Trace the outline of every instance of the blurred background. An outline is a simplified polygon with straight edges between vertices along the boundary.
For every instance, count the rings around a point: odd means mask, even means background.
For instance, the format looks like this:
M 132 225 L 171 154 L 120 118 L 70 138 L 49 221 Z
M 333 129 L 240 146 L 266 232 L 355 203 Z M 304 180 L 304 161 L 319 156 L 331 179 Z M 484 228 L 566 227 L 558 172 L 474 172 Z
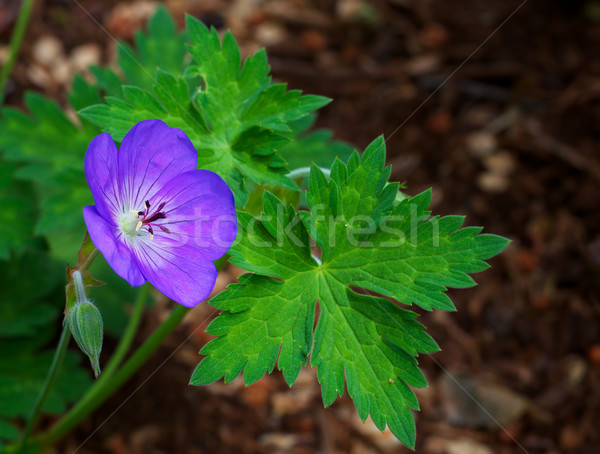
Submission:
M 321 111 L 316 124 L 361 149 L 382 132 L 386 138 L 393 179 L 406 182 L 410 195 L 432 186 L 434 214 L 467 214 L 467 223 L 513 239 L 508 251 L 492 261 L 493 268 L 477 276 L 478 288 L 450 292 L 459 312 L 424 314 L 422 320 L 443 351 L 420 360 L 431 387 L 417 392 L 423 410 L 417 414 L 417 452 L 430 454 L 599 453 L 600 445 L 600 1 L 523 0 L 373 0 L 172 0 L 164 2 L 181 28 L 186 12 L 223 31 L 231 28 L 245 56 L 266 46 L 274 78 L 302 91 L 335 99 Z M 361 422 L 347 396 L 324 410 L 314 370 L 304 370 L 291 391 L 277 372 L 246 388 L 240 380 L 198 388 L 186 386 L 201 348 L 211 337 L 202 333 L 213 313 L 205 303 L 193 311 L 183 325 L 123 389 L 56 447 L 58 453 L 260 453 L 384 454 L 409 452 L 390 435 Z M 116 40 L 131 41 L 160 3 L 151 1 L 45 0 L 36 3 L 25 41 L 7 88 L 6 104 L 21 108 L 25 91 L 37 91 L 65 106 L 73 74 L 86 74 L 89 64 L 111 64 L 116 57 Z M 0 7 L 0 62 L 6 59 L 10 34 L 20 7 L 20 0 L 2 0 Z M 138 343 L 158 325 L 171 307 L 161 297 L 145 316 Z M 218 279 L 217 291 L 236 278 L 240 271 L 228 266 Z M 116 343 L 109 338 L 104 349 L 109 353 Z M 79 448 L 82 442 L 100 425 L 100 429 Z

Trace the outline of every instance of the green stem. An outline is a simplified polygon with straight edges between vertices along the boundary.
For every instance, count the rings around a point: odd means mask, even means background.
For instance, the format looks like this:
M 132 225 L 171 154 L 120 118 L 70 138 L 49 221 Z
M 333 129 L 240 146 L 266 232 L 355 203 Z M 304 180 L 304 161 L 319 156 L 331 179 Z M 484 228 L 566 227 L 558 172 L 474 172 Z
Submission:
M 66 323 L 63 327 L 62 334 L 46 379 L 43 385 L 42 390 L 35 402 L 32 410 L 28 418 L 22 440 L 22 444 L 24 444 L 30 436 L 37 421 L 42 408 L 51 389 L 55 381 L 69 344 L 70 336 L 70 331 Z
M 34 3 L 34 0 L 23 0 L 15 28 L 12 35 L 10 44 L 9 55 L 7 60 L 0 71 L 0 105 L 3 102 L 5 85 L 14 65 L 21 46 Z
M 74 406 L 62 419 L 47 432 L 39 436 L 36 440 L 41 448 L 48 448 L 63 437 L 99 406 L 127 380 L 131 377 L 162 343 L 179 324 L 190 309 L 183 306 L 177 305 L 170 315 L 124 364 L 122 368 L 110 378 L 102 382 L 102 386 L 95 387 L 94 392 Z
M 98 392 L 102 390 L 106 383 L 114 373 L 127 353 L 134 339 L 146 304 L 149 291 L 149 286 L 145 285 L 140 290 L 134 305 L 134 309 L 132 313 L 124 333 L 115 351 L 101 376 L 82 398 L 72 410 L 78 407 L 85 408 L 88 402 L 90 402 Z
M 69 327 L 67 323 L 63 322 L 63 330 L 52 362 L 46 378 L 41 390 L 26 421 L 26 426 L 19 446 L 24 446 L 29 438 L 36 424 L 43 406 L 53 386 L 66 353 L 71 335 Z M 80 272 L 88 269 L 100 253 L 95 247 L 84 263 L 79 266 L 77 271 L 79 278 L 73 278 L 73 284 L 75 288 L 77 296 L 77 300 L 81 301 L 86 299 L 84 286 L 82 281 Z M 24 12 L 27 3 L 32 3 L 32 1 L 26 0 L 25 1 L 21 10 L 21 15 L 25 14 L 28 16 L 29 12 Z M 20 15 L 15 32 L 16 36 L 20 29 L 20 24 L 24 29 L 25 25 L 21 25 L 22 19 Z M 2 75 L 4 75 L 6 66 L 2 70 Z M 13 41 L 16 39 L 13 34 Z M 0 91 L 0 97 L 2 92 Z
M 100 378 L 84 398 L 93 393 L 96 388 L 102 386 L 103 382 L 110 378 L 121 363 L 128 351 L 135 337 L 147 301 L 149 290 L 148 283 L 142 287 L 138 293 L 137 298 L 134 304 L 134 308 L 124 333 L 117 347 L 110 360 L 106 366 Z
M 100 252 L 97 248 L 94 248 L 92 252 L 91 251 L 89 255 L 84 263 L 79 265 L 77 269 L 81 272 L 86 271 L 92 264 L 98 256 Z

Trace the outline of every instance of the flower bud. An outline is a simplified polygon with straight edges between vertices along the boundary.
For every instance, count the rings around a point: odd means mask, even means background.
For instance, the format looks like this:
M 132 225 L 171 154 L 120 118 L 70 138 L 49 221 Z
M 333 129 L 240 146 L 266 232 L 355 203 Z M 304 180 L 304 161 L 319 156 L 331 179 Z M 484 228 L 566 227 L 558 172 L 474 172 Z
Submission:
M 101 314 L 94 304 L 89 301 L 77 302 L 69 311 L 66 320 L 72 335 L 81 350 L 89 357 L 93 371 L 96 377 L 100 374 L 99 357 L 101 351 L 103 339 L 103 320 Z

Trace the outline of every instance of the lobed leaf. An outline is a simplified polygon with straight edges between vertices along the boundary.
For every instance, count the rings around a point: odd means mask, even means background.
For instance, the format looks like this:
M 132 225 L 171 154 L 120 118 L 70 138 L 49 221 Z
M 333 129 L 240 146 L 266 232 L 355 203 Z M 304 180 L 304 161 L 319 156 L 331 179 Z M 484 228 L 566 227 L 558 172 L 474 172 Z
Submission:
M 123 87 L 122 96 L 108 97 L 105 104 L 90 106 L 79 111 L 82 117 L 100 126 L 118 141 L 138 121 L 157 117 L 171 126 L 184 130 L 198 151 L 198 166 L 216 172 L 224 178 L 232 189 L 238 206 L 244 206 L 248 200 L 247 184 L 270 184 L 297 191 L 296 183 L 285 176 L 287 172 L 286 162 L 275 152 L 293 139 L 292 123 L 306 116 L 329 102 L 326 98 L 301 94 L 298 90 L 287 91 L 285 84 L 272 84 L 264 49 L 242 61 L 238 46 L 231 33 L 227 32 L 221 41 L 216 30 L 208 28 L 189 15 L 187 21 L 188 49 L 193 61 L 182 75 L 163 67 L 154 74 L 154 83 L 146 89 L 139 86 Z
M 230 250 L 232 263 L 251 272 L 211 300 L 210 304 L 222 310 L 206 331 L 216 337 L 201 350 L 205 356 L 192 375 L 191 384 L 206 384 L 222 378 L 229 382 L 241 373 L 249 385 L 278 366 L 290 386 L 309 359 L 312 366 L 317 367 L 325 405 L 329 405 L 347 389 L 362 420 L 370 416 L 381 431 L 387 426 L 406 446 L 415 447 L 415 426 L 411 410 L 418 410 L 419 406 L 411 387 L 425 387 L 428 383 L 418 367 L 417 355 L 438 351 L 438 345 L 424 330 L 415 313 L 399 306 L 417 304 L 427 309 L 455 309 L 445 292 L 449 287 L 464 288 L 475 284 L 469 274 L 488 268 L 484 261 L 502 251 L 509 241 L 500 237 L 480 234 L 481 228 L 461 228 L 464 218 L 455 216 L 431 217 L 428 208 L 431 197 L 430 191 L 397 201 L 399 185 L 388 183 L 390 168 L 385 166 L 385 142 L 379 137 L 360 155 L 354 151 L 346 164 L 338 159 L 334 162 L 329 180 L 317 166 L 312 167 L 306 199 L 310 210 L 298 212 L 267 192 L 263 198 L 263 212 L 258 218 L 244 212 L 239 215 L 240 242 Z M 322 263 L 311 255 L 311 238 L 320 247 Z M 315 326 L 317 302 L 320 312 Z M 368 292 L 377 292 L 383 296 L 373 296 Z

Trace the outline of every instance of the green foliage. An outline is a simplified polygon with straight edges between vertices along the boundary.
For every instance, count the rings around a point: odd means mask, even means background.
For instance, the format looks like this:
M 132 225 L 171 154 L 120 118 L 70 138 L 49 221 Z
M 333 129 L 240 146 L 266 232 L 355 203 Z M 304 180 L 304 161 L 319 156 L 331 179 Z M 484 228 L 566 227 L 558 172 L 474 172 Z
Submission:
M 54 256 L 65 261 L 72 260 L 85 231 L 82 213 L 83 206 L 93 204 L 91 194 L 85 180 L 83 169 L 83 160 L 89 142 L 101 132 L 99 128 L 84 120 L 80 122 L 73 120 L 54 102 L 36 93 L 29 92 L 24 96 L 28 114 L 12 107 L 5 107 L 0 110 L 0 151 L 5 159 L 19 165 L 18 170 L 11 171 L 21 180 L 31 182 L 35 190 L 38 201 L 37 219 L 34 234 L 46 237 Z M 137 50 L 123 43 L 119 45 L 119 66 L 125 77 L 125 83 L 134 83 L 149 88 L 153 82 L 153 74 L 160 65 L 172 71 L 182 72 L 185 36 L 176 32 L 174 22 L 164 8 L 159 8 L 149 24 L 149 33 L 137 33 L 136 38 Z M 24 197 L 13 195 L 23 193 L 17 188 L 0 186 L 0 200 L 11 208 L 0 215 L 0 234 L 0 259 L 8 259 L 8 244 L 13 244 L 18 248 L 31 234 L 32 202 Z M 69 100 L 72 108 L 78 110 L 102 102 L 102 94 L 121 95 L 123 81 L 109 68 L 91 67 L 91 71 L 97 81 L 92 85 L 79 75 L 74 78 Z M 5 169 L 5 164 L 0 164 L 0 174 L 4 177 Z M 11 181 L 10 177 L 0 181 Z
M 129 318 L 129 314 L 128 309 L 135 299 L 139 289 L 133 287 L 126 281 L 115 274 L 115 273 L 102 256 L 101 256 L 92 264 L 91 273 L 95 278 L 107 284 L 89 290 L 88 296 L 92 299 L 100 311 L 104 320 L 105 330 L 107 334 L 116 338 L 122 334 Z
M 272 84 L 264 50 L 259 52 L 242 63 L 237 45 L 230 32 L 220 42 L 216 30 L 209 30 L 197 20 L 188 17 L 189 55 L 185 48 L 186 34 L 177 32 L 173 20 L 162 6 L 149 21 L 147 32 L 138 32 L 134 47 L 119 42 L 118 64 L 123 80 L 111 68 L 91 67 L 95 82 L 90 84 L 81 76 L 75 76 L 68 98 L 72 109 L 82 112 L 80 122 L 65 113 L 55 102 L 35 93 L 28 93 L 24 99 L 28 113 L 9 107 L 0 108 L 0 153 L 4 159 L 15 163 L 8 169 L 0 168 L 1 176 L 9 171 L 22 181 L 31 182 L 37 198 L 35 217 L 31 201 L 15 194 L 22 194 L 21 187 L 0 188 L 0 201 L 22 209 L 4 210 L 0 231 L 0 259 L 8 259 L 9 245 L 17 251 L 31 235 L 33 221 L 35 234 L 46 238 L 54 256 L 64 261 L 72 260 L 85 229 L 80 208 L 93 202 L 83 174 L 83 158 L 90 140 L 104 130 L 110 132 L 114 139 L 120 141 L 126 132 L 138 121 L 149 118 L 161 118 L 172 126 L 181 128 L 190 136 L 199 152 L 199 167 L 214 170 L 226 179 L 234 191 L 239 205 L 244 206 L 248 199 L 248 185 L 267 184 L 297 191 L 295 182 L 286 177 L 288 160 L 293 168 L 303 162 L 325 160 L 331 162 L 336 154 L 347 155 L 347 147 L 331 141 L 327 131 L 305 132 L 315 118 L 309 114 L 329 101 L 319 96 L 301 96 L 298 90 L 286 91 L 284 84 Z M 283 158 L 277 154 L 278 148 L 284 150 Z
M 234 192 L 237 204 L 244 207 L 248 199 L 247 181 L 256 184 L 264 183 L 297 190 L 296 184 L 284 175 L 287 173 L 286 162 L 275 152 L 293 139 L 292 123 L 306 116 L 329 102 L 326 98 L 301 94 L 298 90 L 286 91 L 286 85 L 272 83 L 264 49 L 242 62 L 237 43 L 229 31 L 221 41 L 216 30 L 207 28 L 195 18 L 187 17 L 187 31 L 190 42 L 188 48 L 193 60 L 182 75 L 170 72 L 164 67 L 155 72 L 153 88 L 143 89 L 137 86 L 124 86 L 122 97 L 106 97 L 106 104 L 91 106 L 81 110 L 82 117 L 100 126 L 117 140 L 121 140 L 127 131 L 139 121 L 157 117 L 172 126 L 184 130 L 195 146 L 199 155 L 198 166 L 218 173 L 225 179 Z
M 4 420 L 0 419 L 0 447 L 1 445 L 2 441 L 8 441 L 16 439 L 19 437 L 19 432 L 18 428 L 14 425 Z
M 315 165 L 312 169 L 307 197 L 309 211 L 298 212 L 292 207 L 286 207 L 273 195 L 266 193 L 263 200 L 263 213 L 259 218 L 240 212 L 241 241 L 230 251 L 233 263 L 254 273 L 242 276 L 240 280 L 209 302 L 224 312 L 206 330 L 218 337 L 205 346 L 201 353 L 206 355 L 193 374 L 191 383 L 198 385 L 212 382 L 222 377 L 228 382 L 242 372 L 247 384 L 255 382 L 277 365 L 290 386 L 310 357 L 311 365 L 317 367 L 325 405 L 329 405 L 347 388 L 363 421 L 369 414 L 380 430 L 387 426 L 407 446 L 414 447 L 416 429 L 410 409 L 418 409 L 418 403 L 410 387 L 425 387 L 427 382 L 417 366 L 417 354 L 438 351 L 437 345 L 425 331 L 414 312 L 399 307 L 396 303 L 416 304 L 425 309 L 455 310 L 445 292 L 448 287 L 463 288 L 475 285 L 469 274 L 487 269 L 486 260 L 502 251 L 508 243 L 505 238 L 481 233 L 481 227 L 461 228 L 464 218 L 456 216 L 432 217 L 427 209 L 431 198 L 430 191 L 397 202 L 398 185 L 388 183 L 391 168 L 385 166 L 385 144 L 380 137 L 366 149 L 362 158 L 354 152 L 346 165 L 339 159 L 334 162 L 329 181 Z M 321 263 L 311 255 L 311 237 L 322 251 Z M 317 301 L 321 310 L 314 328 Z M 383 296 L 374 296 L 366 292 L 376 292 Z
M 48 255 L 33 248 L 14 258 L 12 262 L 0 262 L 0 286 L 2 290 L 2 303 L 0 307 L 0 445 L 3 440 L 9 441 L 18 438 L 19 434 L 16 426 L 8 421 L 26 417 L 41 389 L 54 353 L 52 349 L 44 350 L 43 346 L 52 338 L 56 330 L 60 325 L 58 318 L 62 313 L 61 308 L 64 304 L 64 294 L 62 290 L 62 274 Z M 90 384 L 89 374 L 79 366 L 80 356 L 74 353 L 68 353 L 57 382 L 42 410 L 47 413 L 59 414 L 66 409 L 66 405 L 80 397 Z
M 25 103 L 30 112 L 30 116 L 9 106 L 1 110 L 0 131 L 0 148 L 4 153 L 4 159 L 20 164 L 14 175 L 32 184 L 38 199 L 37 220 L 34 233 L 46 237 L 55 256 L 67 260 L 73 257 L 74 246 L 80 243 L 84 230 L 81 210 L 83 206 L 91 204 L 92 198 L 85 182 L 82 163 L 88 143 L 100 130 L 88 124 L 78 127 L 70 120 L 56 103 L 35 93 L 28 93 L 25 98 Z M 14 232 L 27 231 L 18 229 L 11 227 Z M 16 215 L 17 211 L 8 210 Z M 23 202 L 23 206 L 27 208 L 27 203 Z M 30 228 L 27 234 L 31 235 Z
M 0 340 L 2 339 L 36 335 L 37 331 L 55 320 L 57 315 L 57 305 L 48 304 L 43 298 L 54 289 L 55 289 L 62 274 L 58 272 L 54 262 L 45 254 L 28 251 L 9 262 L 0 262 L 0 288 L 2 288 L 2 303 L 0 307 Z
M 178 33 L 174 21 L 164 6 L 160 5 L 149 21 L 147 34 L 139 30 L 135 36 L 135 48 L 121 41 L 118 46 L 118 65 L 121 69 L 128 84 L 145 89 L 151 89 L 155 83 L 155 73 L 158 67 L 176 76 L 181 75 L 184 69 L 184 59 L 186 55 L 185 43 L 186 39 L 185 33 Z
M 13 420 L 19 418 L 25 418 L 31 410 L 35 400 L 40 393 L 54 354 L 53 350 L 39 351 L 39 345 L 19 339 L 8 342 L 0 342 L 0 423 L 9 427 L 13 427 L 6 419 Z M 55 385 L 52 389 L 42 410 L 46 413 L 59 414 L 65 411 L 68 403 L 75 402 L 86 390 L 90 384 L 89 373 L 79 367 L 80 355 L 73 352 L 68 352 L 65 358 Z M 15 438 L 16 433 L 4 431 L 0 438 L 8 439 Z M 43 340 L 47 342 L 49 338 L 44 335 Z
M 19 252 L 30 243 L 30 238 L 33 230 L 34 220 L 34 206 L 31 197 L 31 189 L 27 184 L 15 181 L 14 176 L 16 169 L 14 165 L 0 161 L 0 205 L 2 209 L 0 212 L 0 261 L 9 259 L 11 251 Z
M 304 117 L 294 122 L 290 125 L 294 133 L 294 139 L 279 150 L 279 154 L 287 163 L 288 168 L 295 169 L 308 166 L 312 163 L 320 167 L 329 169 L 332 165 L 336 157 L 345 162 L 347 162 L 353 150 L 352 146 L 344 142 L 331 139 L 333 135 L 332 131 L 326 129 L 322 129 L 311 131 L 317 116 L 312 114 Z

